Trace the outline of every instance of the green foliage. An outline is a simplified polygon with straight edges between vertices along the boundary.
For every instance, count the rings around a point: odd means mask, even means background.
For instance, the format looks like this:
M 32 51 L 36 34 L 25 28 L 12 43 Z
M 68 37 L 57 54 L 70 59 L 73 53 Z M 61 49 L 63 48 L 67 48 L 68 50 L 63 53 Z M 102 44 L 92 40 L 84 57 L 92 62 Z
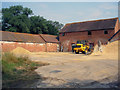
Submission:
M 26 80 L 31 78 L 29 74 L 32 73 L 33 73 L 33 72 L 38 66 L 42 66 L 47 65 L 49 64 L 39 63 L 38 63 L 30 61 L 28 57 L 16 57 L 14 54 L 10 53 L 4 53 L 2 56 L 2 74 L 3 84 L 4 86 L 12 82 L 15 82 L 21 80 Z
M 59 30 L 62 28 L 63 24 L 58 23 L 60 22 L 54 21 L 49 21 L 43 18 L 44 17 L 37 16 L 33 15 L 35 16 L 30 16 L 34 14 L 33 13 L 31 9 L 29 8 L 23 8 L 23 7 L 19 5 L 17 6 L 12 6 L 8 8 L 2 8 L 2 30 L 4 31 L 19 32 L 24 33 L 39 34 L 47 34 L 58 35 Z

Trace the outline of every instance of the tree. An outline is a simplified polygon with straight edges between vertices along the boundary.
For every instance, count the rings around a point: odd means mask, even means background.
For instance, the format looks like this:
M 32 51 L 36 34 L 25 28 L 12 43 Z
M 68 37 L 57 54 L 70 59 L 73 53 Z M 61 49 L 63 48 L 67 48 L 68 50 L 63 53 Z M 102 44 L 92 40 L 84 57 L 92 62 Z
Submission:
M 54 22 L 49 20 L 47 23 L 48 28 L 49 32 L 49 34 L 56 35 L 60 34 L 59 33 L 59 31 L 63 26 L 63 24 L 60 24 L 60 23 L 56 21 Z
M 20 5 L 16 6 L 12 6 L 8 8 L 2 8 L 2 30 L 4 31 L 19 32 L 25 33 L 40 34 L 48 34 L 57 35 L 59 31 L 63 25 L 56 21 L 51 21 L 47 20 L 44 18 L 40 16 L 30 16 L 34 14 L 33 13 L 31 9 L 29 8 L 24 8 Z
M 31 25 L 30 32 L 35 34 L 39 34 L 43 33 L 44 34 L 48 34 L 48 29 L 46 25 L 47 20 L 42 17 L 38 16 L 32 16 L 31 18 L 30 16 Z
M 30 29 L 30 24 L 31 24 L 28 16 L 32 14 L 32 10 L 31 10 L 28 8 L 24 8 L 21 6 L 12 6 L 9 8 L 3 8 L 2 11 L 3 16 L 2 17 L 2 22 L 3 26 L 2 24 L 2 30 L 5 31 L 20 32 L 29 33 L 30 32 L 29 27 Z

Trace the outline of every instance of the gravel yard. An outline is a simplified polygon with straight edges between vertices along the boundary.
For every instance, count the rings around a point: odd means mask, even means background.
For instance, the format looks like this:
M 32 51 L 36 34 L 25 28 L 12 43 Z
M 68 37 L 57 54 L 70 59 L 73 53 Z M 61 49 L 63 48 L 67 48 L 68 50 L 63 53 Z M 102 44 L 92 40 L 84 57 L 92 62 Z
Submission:
M 44 66 L 39 68 L 35 70 L 39 75 L 46 78 L 47 79 L 42 81 L 42 82 L 38 80 L 35 85 L 30 87 L 41 88 L 54 88 L 61 87 L 66 88 L 64 87 L 73 88 L 84 88 L 88 87 L 93 88 L 104 88 L 117 87 L 116 80 L 117 82 L 118 68 L 118 63 L 117 56 L 112 57 L 112 56 L 107 57 L 109 56 L 97 55 L 92 55 L 76 54 L 69 52 L 41 52 L 37 53 L 32 53 L 32 55 L 30 57 L 31 60 L 39 62 L 46 62 L 50 64 L 51 65 Z
M 103 52 L 98 52 L 100 51 L 95 52 L 97 49 L 98 48 L 94 48 L 94 52 L 91 55 L 80 54 L 76 54 L 71 52 L 30 52 L 20 47 L 19 47 L 12 51 L 15 55 L 26 55 L 28 56 L 30 60 L 40 63 L 46 63 L 50 65 L 39 67 L 34 71 L 36 72 L 38 76 L 42 77 L 44 79 L 37 78 L 37 80 L 32 80 L 36 82 L 32 82 L 28 81 L 27 86 L 23 84 L 23 86 L 20 85 L 22 84 L 18 84 L 18 87 L 20 87 L 45 88 L 68 88 L 106 88 L 117 87 L 118 81 L 117 83 L 118 77 L 118 50 L 120 50 L 118 41 L 116 41 L 104 46 L 103 47 Z

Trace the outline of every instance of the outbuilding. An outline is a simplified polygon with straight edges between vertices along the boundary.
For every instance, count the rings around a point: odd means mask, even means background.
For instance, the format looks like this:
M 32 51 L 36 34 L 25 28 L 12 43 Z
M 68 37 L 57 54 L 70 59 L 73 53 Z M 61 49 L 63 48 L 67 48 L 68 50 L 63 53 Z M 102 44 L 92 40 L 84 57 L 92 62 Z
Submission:
M 14 32 L 4 31 L 0 31 L 0 35 L 2 36 L 0 40 L 0 44 L 2 48 L 3 53 L 4 52 L 8 52 L 16 48 L 17 47 L 21 47 L 31 52 L 54 52 L 58 51 L 59 41 L 55 38 L 58 36 L 43 34 L 34 34 L 20 33 Z
M 97 41 L 101 41 L 102 44 L 107 44 L 110 38 L 116 34 L 120 28 L 119 25 L 120 27 L 119 19 L 117 18 L 112 18 L 108 19 L 103 19 L 99 20 L 87 21 L 81 22 L 69 23 L 64 26 L 61 30 L 59 34 L 59 39 L 61 43 L 61 47 L 63 47 L 63 51 L 71 51 L 72 49 L 72 45 L 77 43 L 78 42 L 82 40 L 88 41 L 90 43 L 88 44 L 94 46 L 99 42 Z

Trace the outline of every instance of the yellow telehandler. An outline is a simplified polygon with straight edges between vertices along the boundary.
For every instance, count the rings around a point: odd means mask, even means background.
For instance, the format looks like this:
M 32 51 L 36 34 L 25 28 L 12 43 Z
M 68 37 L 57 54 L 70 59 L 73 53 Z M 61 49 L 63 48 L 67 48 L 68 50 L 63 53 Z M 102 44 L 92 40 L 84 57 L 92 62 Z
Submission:
M 76 54 L 80 54 L 78 53 L 81 52 L 87 55 L 92 53 L 93 51 L 93 47 L 92 49 L 89 45 L 81 43 L 78 43 L 78 45 L 77 43 L 73 49 L 73 53 L 74 51 Z

